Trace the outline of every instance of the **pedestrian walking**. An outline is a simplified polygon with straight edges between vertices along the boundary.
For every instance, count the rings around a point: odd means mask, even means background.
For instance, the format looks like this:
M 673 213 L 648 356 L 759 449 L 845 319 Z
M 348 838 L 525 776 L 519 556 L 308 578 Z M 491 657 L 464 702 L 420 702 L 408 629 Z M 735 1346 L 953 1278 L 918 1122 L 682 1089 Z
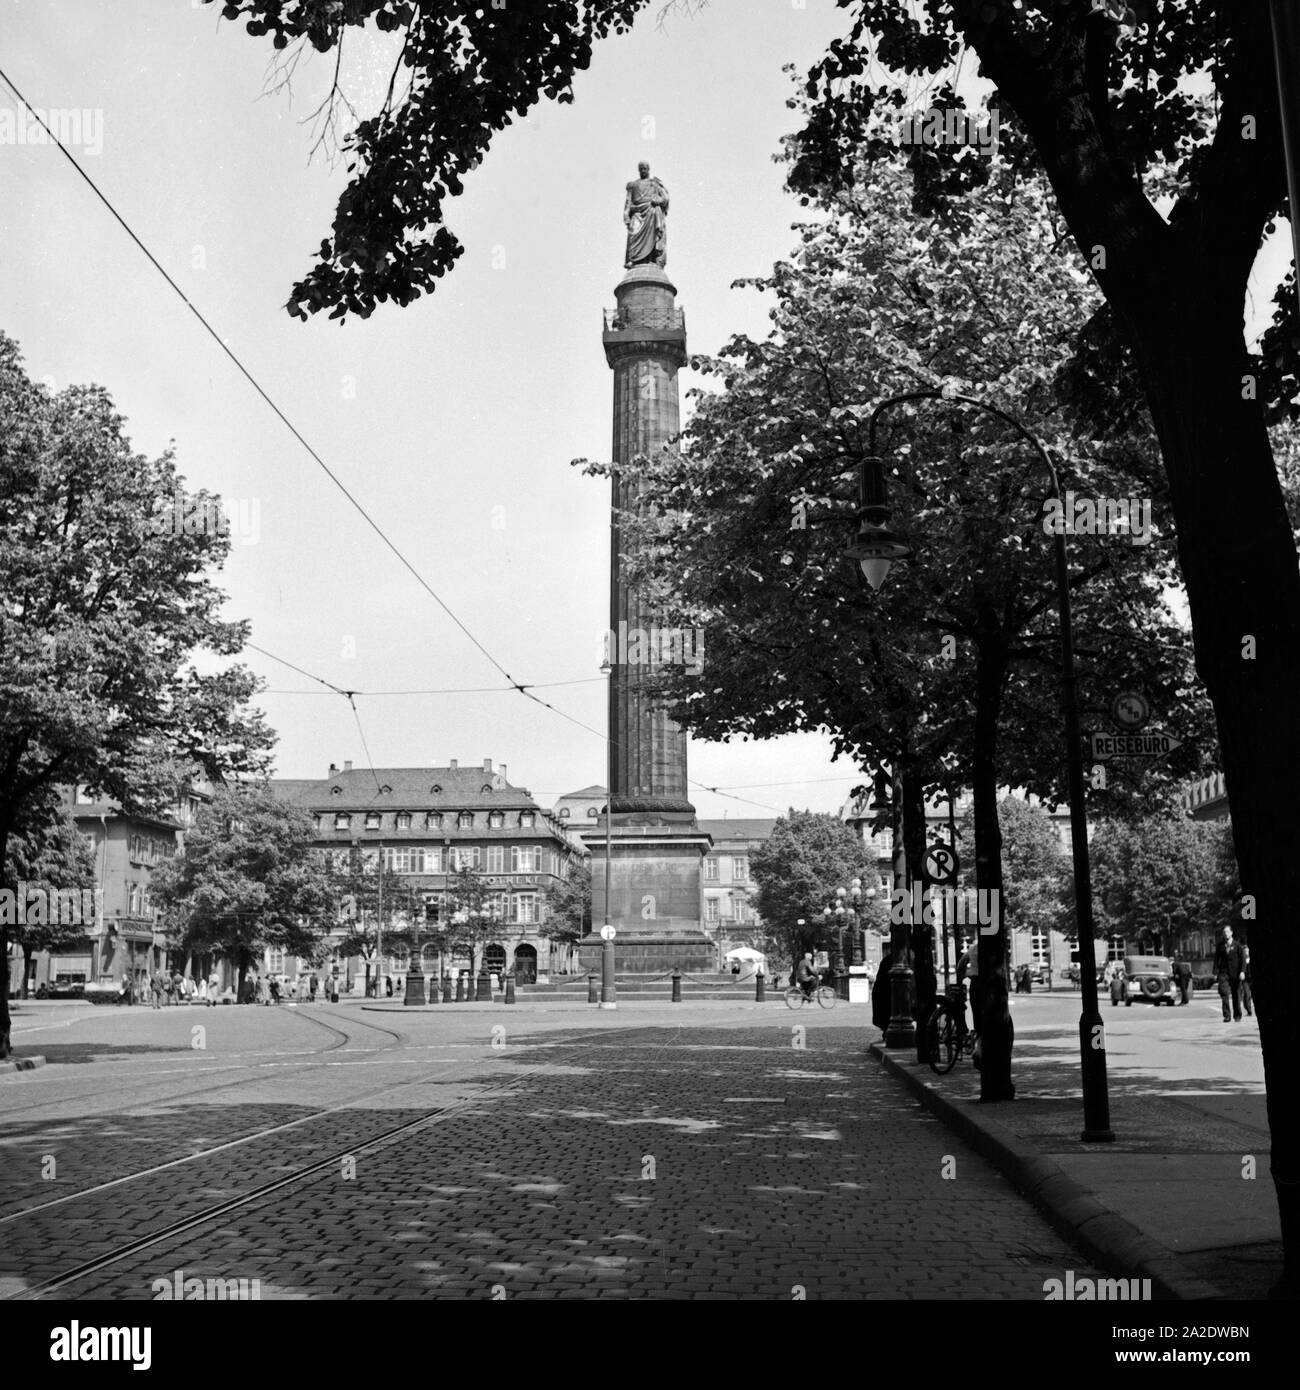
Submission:
M 159 1010 L 162 1006 L 163 985 L 163 981 L 160 974 L 156 973 L 151 977 L 150 986 L 152 1007 Z
M 1187 1005 L 1190 1001 L 1192 990 L 1193 974 L 1191 964 L 1181 953 L 1176 959 L 1174 965 L 1174 973 L 1180 994 L 1179 1006 Z
M 389 977 L 385 977 L 386 994 L 389 998 L 393 997 L 394 991 L 393 981 L 390 975 Z
M 318 981 L 317 977 L 314 973 L 310 978 L 309 985 L 310 999 L 312 1003 L 316 1002 L 318 987 Z
M 1240 944 L 1241 961 L 1240 998 L 1246 1016 L 1253 1016 L 1253 995 L 1251 985 L 1250 953 L 1248 945 L 1243 940 Z
M 978 1032 L 980 1027 L 983 999 L 979 976 L 979 962 L 978 937 L 967 945 L 957 964 L 957 983 L 968 983 L 973 1027 Z
M 1110 982 L 1110 989 L 1112 1006 L 1116 1007 L 1125 998 L 1126 988 L 1126 975 L 1123 965 L 1118 962 L 1112 962 L 1113 970 Z
M 1240 1021 L 1242 1017 L 1240 990 L 1242 963 L 1240 946 L 1235 942 L 1231 926 L 1225 926 L 1220 934 L 1215 956 L 1214 965 L 1218 992 L 1221 1000 L 1223 1022 Z
M 339 988 L 337 975 L 330 976 L 330 1002 L 336 1005 L 339 1001 Z
M 281 1001 L 281 994 L 280 985 L 277 977 L 271 976 L 269 984 L 269 990 L 271 1002 L 277 1006 Z

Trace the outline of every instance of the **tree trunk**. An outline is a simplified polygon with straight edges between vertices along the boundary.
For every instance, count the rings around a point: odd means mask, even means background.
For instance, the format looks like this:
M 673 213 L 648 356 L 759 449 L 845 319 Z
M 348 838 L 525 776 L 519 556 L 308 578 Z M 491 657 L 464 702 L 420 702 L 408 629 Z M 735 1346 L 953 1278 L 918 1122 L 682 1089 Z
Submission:
M 1300 570 L 1267 433 L 1256 402 L 1242 399 L 1249 391 L 1240 312 L 1189 292 L 1187 279 L 1178 295 L 1167 285 L 1126 322 L 1145 385 L 1171 486 L 1180 557 L 1193 621 L 1197 669 L 1214 705 L 1246 913 L 1244 924 L 1251 951 L 1272 1145 L 1271 1170 L 1277 1192 L 1290 1293 L 1300 1284 L 1300 1087 L 1298 1014 L 1292 992 L 1300 973 L 1300 935 L 1295 918 L 1300 894 L 1300 805 L 1288 790 L 1300 784 L 1300 724 L 1295 713 L 1300 681 Z
M 929 1030 L 926 1025 L 935 1006 L 937 991 L 933 947 L 934 933 L 932 925 L 927 924 L 922 913 L 922 920 L 913 919 L 909 935 L 912 958 L 918 1063 L 930 1062 Z M 900 780 L 903 808 L 904 844 L 909 894 L 915 889 L 924 889 L 927 884 L 924 874 L 926 843 L 925 805 L 922 783 L 914 768 L 905 760 Z
M 9 956 L 10 934 L 9 924 L 2 924 L 0 928 L 0 957 L 5 963 L 5 976 L 0 993 L 0 1061 L 9 1058 L 11 1054 L 11 1016 L 9 1002 L 10 978 Z M 7 857 L 7 845 L 10 833 L 10 824 L 7 820 L 0 824 L 0 883 L 4 883 L 4 873 Z
M 1007 924 L 1001 909 L 1003 899 L 1002 846 L 998 812 L 997 733 L 1007 666 L 1005 646 L 1000 637 L 989 635 L 976 642 L 976 701 L 973 750 L 972 789 L 977 892 L 983 902 L 997 905 L 997 931 L 979 924 L 967 930 L 977 946 L 979 1002 L 978 1013 L 972 1000 L 972 1012 L 981 1035 L 981 1101 L 1013 1098 L 1009 1015 L 1004 1017 L 1006 991 L 996 992 L 993 982 L 997 976 L 1005 982 L 1007 963 Z M 989 1008 L 1000 1000 L 994 1017 Z
M 32 974 L 31 965 L 33 949 L 25 940 L 22 944 L 23 968 L 22 981 L 20 993 L 20 998 L 26 1000 L 29 996 L 29 982 Z

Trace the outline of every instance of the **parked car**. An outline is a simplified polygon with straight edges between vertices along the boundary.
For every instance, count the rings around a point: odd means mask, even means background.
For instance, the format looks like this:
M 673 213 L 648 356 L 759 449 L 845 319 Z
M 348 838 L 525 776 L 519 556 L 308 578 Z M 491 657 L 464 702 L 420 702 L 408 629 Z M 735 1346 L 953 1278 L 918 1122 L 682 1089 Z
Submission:
M 78 998 L 83 996 L 85 991 L 85 985 L 83 981 L 54 981 L 41 984 L 36 991 L 36 999 Z
M 1155 1004 L 1166 1003 L 1172 1006 L 1177 1002 L 1178 992 L 1170 960 L 1163 957 L 1137 956 L 1126 956 L 1124 960 L 1125 982 L 1125 1004 L 1130 1007 L 1135 999 Z
M 124 996 L 123 982 L 111 979 L 88 982 L 83 989 L 83 996 L 87 1002 L 99 1004 L 129 1002 L 129 984 L 128 995 Z

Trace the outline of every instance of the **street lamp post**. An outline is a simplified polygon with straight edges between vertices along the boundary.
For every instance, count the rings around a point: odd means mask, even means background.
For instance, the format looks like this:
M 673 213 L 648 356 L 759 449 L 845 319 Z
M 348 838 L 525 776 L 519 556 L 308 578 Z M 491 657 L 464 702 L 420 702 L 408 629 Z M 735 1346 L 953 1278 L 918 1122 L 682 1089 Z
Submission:
M 426 1002 L 426 996 L 422 957 L 414 904 L 414 890 L 413 886 L 408 889 L 408 908 L 407 913 L 411 936 L 410 950 L 403 1002 L 405 1006 L 423 1006 Z
M 1061 693 L 1065 730 L 1074 871 L 1083 1005 L 1079 1025 L 1085 1142 L 1110 1142 L 1115 1138 L 1110 1126 L 1104 1030 L 1097 999 L 1093 921 L 1080 724 L 1078 709 L 1066 536 L 1063 528 L 1054 535 L 1056 576 L 1060 617 L 1062 674 Z M 860 529 L 848 556 L 857 559 L 871 588 L 879 589 L 893 560 L 911 555 L 910 546 L 888 528 L 889 517 L 883 463 L 876 451 L 877 424 L 881 413 L 895 405 L 923 400 L 946 400 L 988 412 L 1010 426 L 1033 447 L 1048 474 L 1053 499 L 1063 501 L 1057 471 L 1042 443 L 1012 415 L 975 398 L 944 390 L 931 389 L 889 397 L 874 408 L 868 424 L 868 455 L 862 462 Z
M 607 733 L 607 764 L 605 816 L 604 924 L 602 934 L 601 975 L 602 979 L 600 1009 L 617 1009 L 616 962 L 613 935 L 614 929 L 610 921 L 610 901 L 612 866 L 612 827 L 613 735 L 612 700 L 612 678 L 614 669 L 608 648 L 600 670 L 607 677 L 607 715 L 609 722 Z

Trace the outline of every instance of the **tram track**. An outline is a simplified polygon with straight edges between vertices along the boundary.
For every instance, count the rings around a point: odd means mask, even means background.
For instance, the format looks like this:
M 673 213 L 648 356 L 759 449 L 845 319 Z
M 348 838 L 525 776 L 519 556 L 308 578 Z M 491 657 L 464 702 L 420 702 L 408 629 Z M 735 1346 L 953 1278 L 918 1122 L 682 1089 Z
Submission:
M 50 1297 L 69 1286 L 263 1201 L 287 1189 L 339 1171 L 343 1160 L 377 1152 L 450 1117 L 466 1107 L 510 1093 L 556 1064 L 553 1058 L 513 1071 L 509 1077 L 485 1084 L 465 1082 L 478 1087 L 473 1095 L 461 1097 L 332 1150 L 325 1156 L 174 1221 L 32 1285 L 4 1296 L 0 1301 L 30 1301 Z M 358 1097 L 339 1104 L 160 1165 L 154 1166 L 0 1217 L 0 1228 L 21 1217 L 30 1222 L 33 1217 L 78 1202 L 92 1202 L 101 1194 L 214 1158 L 233 1149 L 304 1126 L 354 1108 Z M 543 1050 L 560 1049 L 566 1066 L 601 1052 L 609 1035 L 603 1032 L 600 1038 L 574 1049 L 575 1035 L 560 1035 L 539 1045 Z M 364 1098 L 374 1100 L 413 1085 L 429 1084 L 428 1074 L 397 1081 L 377 1092 L 368 1090 Z
M 296 1011 L 293 1016 L 328 1030 L 336 1039 L 329 1044 L 302 1055 L 302 1062 L 284 1061 L 284 1054 L 267 1051 L 268 1061 L 256 1065 L 281 1069 L 288 1067 L 314 1068 L 323 1064 L 315 1059 L 346 1049 L 346 1045 L 353 1040 L 349 1034 L 313 1014 Z M 102 1088 L 71 1095 L 60 1095 L 56 1098 L 45 1097 L 28 1105 L 4 1106 L 4 1121 L 36 1110 L 65 1106 L 83 1100 L 102 1099 Z M 171 1094 L 164 1098 L 166 1102 L 182 1101 L 244 1083 L 238 1077 Z M 349 1020 L 389 1036 L 394 1042 L 377 1051 L 390 1051 L 408 1040 L 408 1036 L 367 1020 Z M 114 1092 L 115 1098 L 122 1088 L 128 1091 L 141 1091 L 164 1083 L 157 1075 L 130 1082 Z M 246 1064 L 228 1066 L 218 1063 L 220 1071 L 237 1070 L 246 1078 L 248 1069 Z

